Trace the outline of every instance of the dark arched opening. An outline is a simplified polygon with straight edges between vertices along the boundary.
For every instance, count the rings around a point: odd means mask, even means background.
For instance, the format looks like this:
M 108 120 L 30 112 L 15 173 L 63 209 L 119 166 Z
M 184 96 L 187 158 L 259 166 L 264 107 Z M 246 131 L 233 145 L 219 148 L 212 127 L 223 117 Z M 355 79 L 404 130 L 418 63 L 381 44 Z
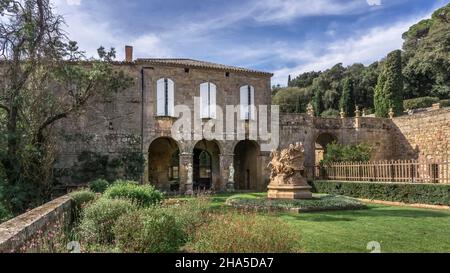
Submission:
M 234 157 L 235 179 L 235 186 L 237 190 L 258 190 L 258 179 L 260 176 L 258 172 L 258 166 L 259 146 L 255 141 L 246 140 L 238 143 L 234 150 Z
M 202 140 L 195 145 L 194 149 L 193 166 L 193 170 L 194 190 L 204 190 L 215 189 L 220 187 L 220 149 L 216 142 L 212 141 Z
M 169 191 L 179 191 L 179 159 L 180 151 L 177 142 L 171 138 L 162 137 L 157 139 L 152 142 L 149 148 L 148 171 L 148 175 L 150 183 L 159 189 Z

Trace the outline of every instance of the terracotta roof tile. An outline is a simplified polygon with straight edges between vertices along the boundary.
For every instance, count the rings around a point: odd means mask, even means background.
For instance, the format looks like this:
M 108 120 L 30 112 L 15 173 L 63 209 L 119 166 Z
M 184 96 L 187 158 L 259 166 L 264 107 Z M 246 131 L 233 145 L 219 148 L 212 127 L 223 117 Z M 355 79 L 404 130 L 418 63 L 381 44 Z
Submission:
M 226 65 L 209 62 L 190 59 L 172 58 L 142 58 L 135 61 L 138 64 L 144 63 L 147 64 L 152 64 L 169 65 L 186 67 L 191 68 L 197 68 L 214 69 L 226 71 L 242 72 L 260 74 L 270 76 L 274 75 L 272 73 L 243 68 L 241 67 L 230 66 Z

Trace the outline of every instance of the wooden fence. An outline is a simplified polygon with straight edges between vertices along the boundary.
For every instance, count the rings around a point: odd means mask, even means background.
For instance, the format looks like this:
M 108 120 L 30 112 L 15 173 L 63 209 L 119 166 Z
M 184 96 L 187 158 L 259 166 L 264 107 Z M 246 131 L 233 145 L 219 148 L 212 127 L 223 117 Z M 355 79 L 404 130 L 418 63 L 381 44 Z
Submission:
M 450 183 L 450 158 L 443 160 L 424 161 L 410 160 L 387 161 L 371 162 L 353 162 L 339 163 L 323 166 L 317 166 L 315 170 L 315 175 L 316 179 L 349 181 L 374 182 L 392 182 L 415 183 Z

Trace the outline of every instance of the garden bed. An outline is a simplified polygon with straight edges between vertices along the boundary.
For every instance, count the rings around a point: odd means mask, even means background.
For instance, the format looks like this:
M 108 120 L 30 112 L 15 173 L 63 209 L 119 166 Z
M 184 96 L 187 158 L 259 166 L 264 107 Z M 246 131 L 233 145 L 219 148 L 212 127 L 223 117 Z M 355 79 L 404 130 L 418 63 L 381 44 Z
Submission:
M 341 210 L 355 210 L 368 208 L 365 204 L 355 199 L 341 196 L 317 194 L 315 194 L 313 199 L 307 200 L 278 200 L 268 199 L 264 194 L 259 195 L 254 195 L 250 196 L 246 195 L 241 195 L 233 196 L 227 199 L 226 204 L 233 207 L 245 210 L 262 211 L 279 211 L 302 212 L 332 211 Z

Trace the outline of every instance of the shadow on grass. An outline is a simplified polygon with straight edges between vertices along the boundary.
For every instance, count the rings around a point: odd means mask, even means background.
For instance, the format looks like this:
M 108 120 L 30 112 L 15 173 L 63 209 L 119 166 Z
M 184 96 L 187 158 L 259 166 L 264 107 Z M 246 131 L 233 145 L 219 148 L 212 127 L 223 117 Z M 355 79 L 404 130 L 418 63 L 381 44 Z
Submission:
M 340 221 L 345 222 L 354 221 L 360 218 L 368 218 L 381 217 L 386 218 L 390 217 L 397 218 L 450 218 L 450 213 L 435 211 L 403 209 L 379 208 L 369 208 L 364 210 L 339 211 L 327 212 L 315 212 L 299 214 L 300 215 L 289 214 L 289 217 L 293 218 L 297 220 L 305 221 L 318 222 L 338 222 Z

